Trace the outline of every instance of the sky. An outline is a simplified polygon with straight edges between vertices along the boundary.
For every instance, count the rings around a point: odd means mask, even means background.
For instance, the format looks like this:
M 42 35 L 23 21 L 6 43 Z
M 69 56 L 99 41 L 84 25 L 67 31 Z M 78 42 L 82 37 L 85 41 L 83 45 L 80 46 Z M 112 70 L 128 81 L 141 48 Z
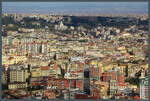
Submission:
M 146 2 L 3 2 L 2 5 L 2 12 L 5 13 L 39 13 L 43 14 L 52 13 L 73 13 L 92 13 L 111 14 L 147 14 L 148 12 L 148 3 Z

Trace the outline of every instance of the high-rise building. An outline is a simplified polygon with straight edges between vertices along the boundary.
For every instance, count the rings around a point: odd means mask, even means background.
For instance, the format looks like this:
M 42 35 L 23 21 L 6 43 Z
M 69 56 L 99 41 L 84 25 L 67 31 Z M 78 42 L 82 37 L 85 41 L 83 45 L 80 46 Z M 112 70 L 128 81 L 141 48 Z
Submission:
M 28 70 L 26 69 L 16 69 L 12 68 L 14 69 L 9 69 L 9 81 L 10 83 L 19 82 L 26 82 L 26 80 L 28 77 Z
M 148 78 L 143 78 L 142 80 L 141 78 L 140 87 L 140 99 L 148 100 L 148 93 L 149 95 L 148 88 Z

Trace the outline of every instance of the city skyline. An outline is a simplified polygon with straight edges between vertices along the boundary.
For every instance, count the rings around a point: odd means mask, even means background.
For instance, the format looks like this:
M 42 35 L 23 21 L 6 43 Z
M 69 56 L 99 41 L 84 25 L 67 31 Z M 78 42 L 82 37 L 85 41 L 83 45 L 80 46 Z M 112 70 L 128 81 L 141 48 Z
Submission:
M 97 99 L 101 100 L 106 99 L 113 99 L 144 100 L 148 99 L 148 22 L 147 3 L 141 3 L 115 2 L 104 2 L 82 3 L 78 2 L 74 4 L 70 2 L 64 3 L 65 2 L 57 3 L 43 3 L 38 2 L 36 3 L 22 3 L 3 3 L 2 24 L 2 99 L 66 99 L 64 100 L 72 99 Z

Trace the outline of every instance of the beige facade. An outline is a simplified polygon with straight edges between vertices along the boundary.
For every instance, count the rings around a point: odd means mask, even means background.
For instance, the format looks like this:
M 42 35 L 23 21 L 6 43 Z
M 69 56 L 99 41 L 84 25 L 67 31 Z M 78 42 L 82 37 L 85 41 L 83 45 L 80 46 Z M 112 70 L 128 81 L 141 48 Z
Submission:
M 25 81 L 24 83 L 16 83 L 8 84 L 8 89 L 23 89 L 28 87 L 28 85 Z
M 26 82 L 26 78 L 27 79 L 29 75 L 27 71 L 28 70 L 11 70 L 10 73 L 9 78 L 10 76 L 10 82 L 13 82 L 11 83 L 16 82 Z

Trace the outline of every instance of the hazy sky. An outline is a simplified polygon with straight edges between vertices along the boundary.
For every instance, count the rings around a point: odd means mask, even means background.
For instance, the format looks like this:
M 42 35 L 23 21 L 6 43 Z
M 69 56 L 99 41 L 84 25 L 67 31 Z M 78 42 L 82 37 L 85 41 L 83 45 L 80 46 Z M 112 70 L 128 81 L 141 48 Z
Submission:
M 142 14 L 144 13 L 148 13 L 148 3 L 146 2 L 3 2 L 2 5 L 2 11 L 6 13 L 53 13 L 73 13 L 138 13 Z

